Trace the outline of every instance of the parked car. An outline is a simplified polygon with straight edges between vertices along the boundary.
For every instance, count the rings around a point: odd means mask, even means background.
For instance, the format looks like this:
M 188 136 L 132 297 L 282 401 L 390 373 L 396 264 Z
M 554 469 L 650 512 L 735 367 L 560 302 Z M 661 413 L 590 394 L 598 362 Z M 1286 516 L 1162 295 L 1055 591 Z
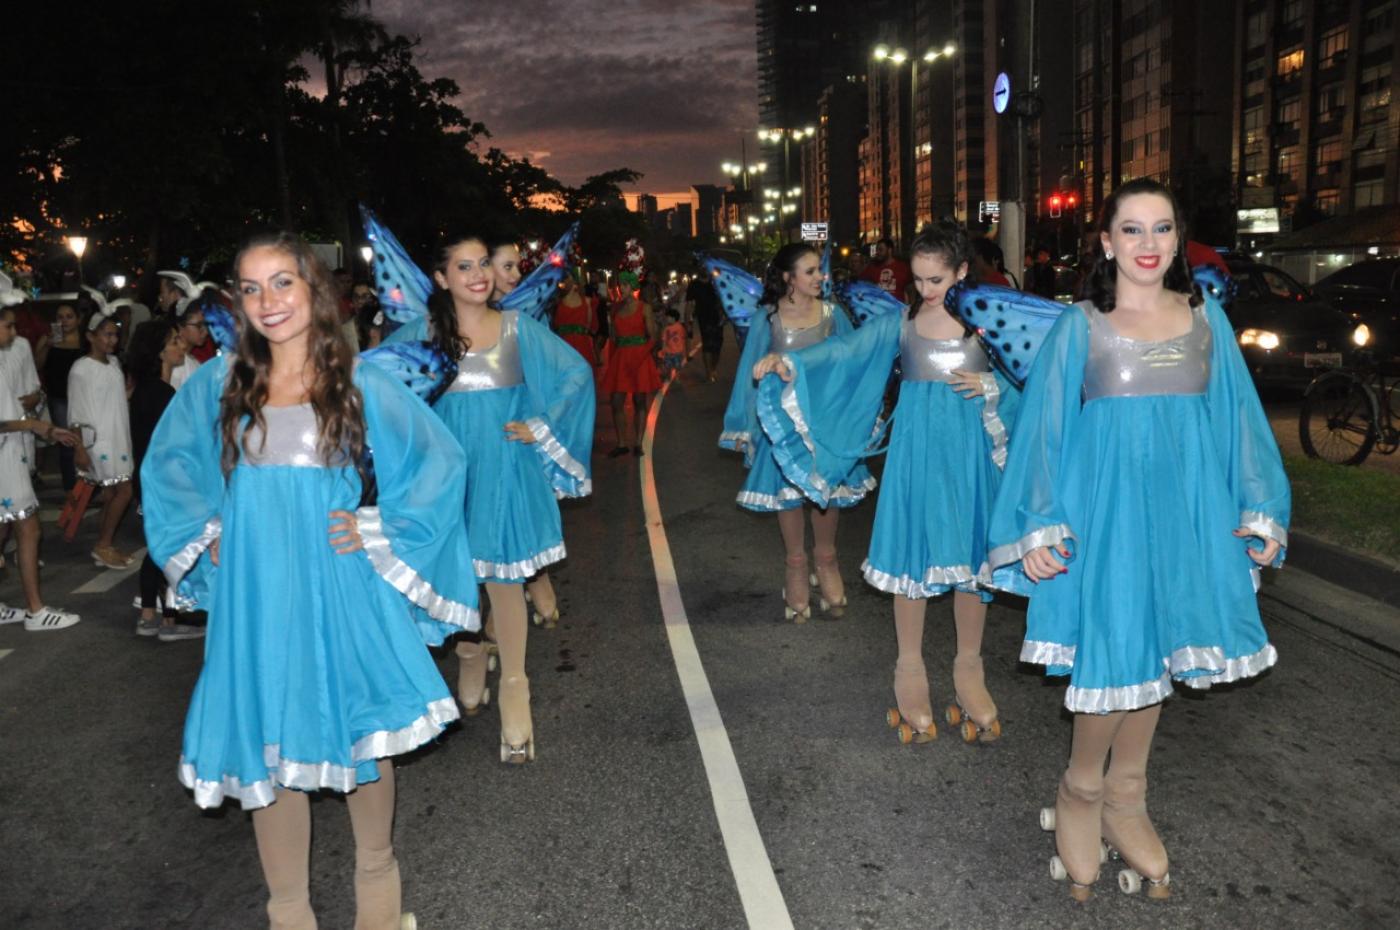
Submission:
M 1358 346 L 1357 340 L 1367 335 L 1344 313 L 1314 295 L 1285 272 L 1271 266 L 1234 259 L 1228 262 L 1237 293 L 1226 311 L 1247 364 L 1258 388 L 1305 388 L 1321 368 L 1340 367 Z
M 1315 283 L 1313 290 L 1317 297 L 1330 303 L 1358 324 L 1367 324 L 1372 337 L 1369 346 L 1383 358 L 1393 360 L 1400 355 L 1400 257 L 1363 261 L 1341 269 Z

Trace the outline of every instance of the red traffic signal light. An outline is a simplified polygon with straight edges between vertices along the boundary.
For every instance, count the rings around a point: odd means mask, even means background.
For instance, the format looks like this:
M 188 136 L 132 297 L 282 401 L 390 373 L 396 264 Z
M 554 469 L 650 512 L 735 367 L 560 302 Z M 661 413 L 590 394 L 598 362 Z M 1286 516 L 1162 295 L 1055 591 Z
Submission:
M 1078 203 L 1077 194 L 1071 193 L 1067 195 L 1066 202 L 1066 206 L 1072 210 L 1076 208 Z
M 1062 214 L 1063 197 L 1058 193 L 1054 193 L 1049 198 L 1049 202 L 1050 218 L 1060 218 Z

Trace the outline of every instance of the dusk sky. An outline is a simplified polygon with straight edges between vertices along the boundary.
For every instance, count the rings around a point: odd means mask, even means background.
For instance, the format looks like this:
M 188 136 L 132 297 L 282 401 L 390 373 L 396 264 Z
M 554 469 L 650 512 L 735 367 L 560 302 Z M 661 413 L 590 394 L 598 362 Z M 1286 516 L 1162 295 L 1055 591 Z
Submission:
M 369 11 L 393 32 L 422 37 L 418 63 L 427 78 L 450 77 L 463 89 L 459 104 L 468 116 L 485 124 L 493 136 L 485 142 L 540 165 L 565 182 L 575 185 L 589 175 L 619 167 L 632 167 L 645 175 L 632 192 L 683 192 L 693 183 L 720 183 L 720 163 L 739 157 L 740 139 L 746 134 L 752 156 L 757 126 L 756 45 L 753 0 L 418 0 L 375 0 Z

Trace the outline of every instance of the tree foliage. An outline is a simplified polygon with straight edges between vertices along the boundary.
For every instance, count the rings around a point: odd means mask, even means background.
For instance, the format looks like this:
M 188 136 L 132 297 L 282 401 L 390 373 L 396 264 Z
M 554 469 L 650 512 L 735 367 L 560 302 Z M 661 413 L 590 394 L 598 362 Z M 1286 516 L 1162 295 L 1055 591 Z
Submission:
M 626 168 L 604 172 L 571 189 L 539 166 L 484 144 L 491 134 L 456 105 L 460 89 L 449 79 L 428 79 L 416 68 L 416 41 L 388 34 L 359 0 L 224 0 L 193 15 L 188 4 L 171 0 L 126 4 L 73 0 L 59 23 L 51 5 L 21 4 L 7 11 L 6 130 L 0 136 L 0 264 L 32 267 L 40 281 L 52 286 L 73 261 L 62 246 L 65 234 L 89 235 L 88 277 L 184 264 L 196 273 L 227 258 L 235 243 L 250 230 L 285 226 L 352 248 L 359 240 L 355 203 L 373 206 L 413 252 L 423 254 L 447 231 L 465 227 L 557 236 L 572 218 L 584 218 L 585 238 L 603 253 L 620 252 L 633 223 L 615 215 L 622 187 L 641 176 Z

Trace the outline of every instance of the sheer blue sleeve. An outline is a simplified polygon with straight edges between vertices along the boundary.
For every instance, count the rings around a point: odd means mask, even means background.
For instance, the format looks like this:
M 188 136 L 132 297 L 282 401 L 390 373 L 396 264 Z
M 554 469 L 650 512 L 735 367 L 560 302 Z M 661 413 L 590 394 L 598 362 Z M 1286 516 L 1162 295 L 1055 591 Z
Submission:
M 1056 544 L 1074 538 L 1058 487 L 1066 452 L 1080 415 L 1084 368 L 1087 357 L 1088 325 L 1081 309 L 1066 310 L 1054 324 L 1034 361 L 1019 405 L 1009 445 L 1002 483 L 991 514 L 988 563 L 1004 578 L 1020 574 L 1017 563 L 1033 548 Z M 1018 582 L 1011 590 L 1022 590 Z
M 870 453 L 893 359 L 898 355 L 903 314 L 886 314 L 869 321 L 854 331 L 847 320 L 843 335 L 834 335 L 817 344 L 782 356 L 794 373 L 792 382 L 783 382 L 776 374 L 767 376 L 758 387 L 757 414 L 784 476 L 820 507 L 827 507 L 832 490 L 841 487 L 860 460 Z M 844 312 L 837 312 L 837 327 L 845 318 Z
M 383 339 L 383 343 L 394 343 L 412 341 L 425 341 L 431 338 L 428 318 L 424 316 L 399 326 Z
M 754 444 L 760 429 L 756 407 L 757 387 L 752 377 L 753 366 L 770 351 L 771 333 L 765 310 L 761 308 L 749 330 L 735 375 L 735 380 L 724 416 L 719 446 L 733 451 L 743 450 L 746 468 L 751 466 Z
M 1275 438 L 1233 334 L 1233 328 L 1216 300 L 1207 298 L 1206 314 L 1212 330 L 1211 378 L 1207 393 L 1211 422 L 1226 471 L 1226 479 L 1239 507 L 1239 523 L 1260 539 L 1277 541 L 1281 546 L 1273 567 L 1282 566 L 1288 541 L 1287 531 L 1291 510 L 1291 491 Z
M 558 497 L 584 497 L 592 492 L 590 464 L 596 407 L 592 367 L 580 354 L 544 325 L 522 314 L 517 314 L 519 349 L 533 414 L 524 421 L 536 440 L 534 447 Z
M 464 518 L 466 472 L 465 455 L 450 431 L 427 406 L 395 379 L 369 363 L 356 367 L 355 380 L 363 395 L 367 441 L 372 453 L 377 497 L 375 505 L 359 507 L 355 516 L 366 554 L 376 573 L 414 605 L 415 620 L 426 642 L 436 646 L 453 633 L 480 628 L 477 594 Z
M 165 574 L 183 610 L 208 609 L 215 568 L 206 551 L 221 534 L 225 482 L 220 463 L 219 407 L 226 376 L 226 357 L 220 356 L 201 366 L 172 398 L 153 434 L 141 467 L 144 525 L 149 555 Z

